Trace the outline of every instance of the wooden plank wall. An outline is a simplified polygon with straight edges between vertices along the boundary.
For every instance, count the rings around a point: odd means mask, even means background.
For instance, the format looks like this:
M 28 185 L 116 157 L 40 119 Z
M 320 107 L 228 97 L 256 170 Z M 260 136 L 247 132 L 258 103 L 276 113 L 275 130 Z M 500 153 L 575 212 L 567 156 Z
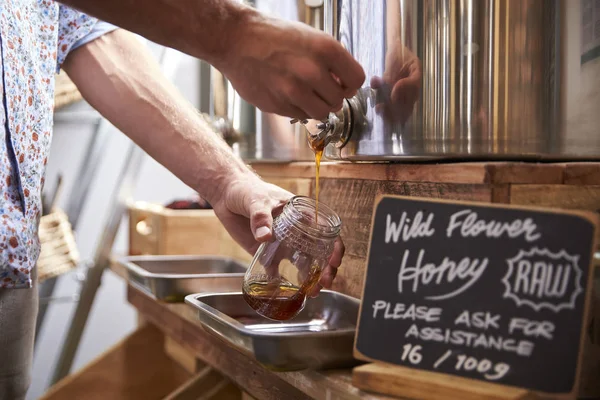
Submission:
M 334 289 L 355 297 L 361 297 L 374 200 L 380 194 L 391 194 L 420 197 L 495 203 L 539 206 L 596 211 L 600 210 L 600 163 L 563 163 L 559 164 L 515 163 L 466 163 L 424 164 L 324 163 L 321 169 L 321 189 L 320 200 L 337 211 L 343 222 L 342 234 L 346 247 L 346 253 L 343 264 L 334 283 Z M 260 164 L 252 165 L 256 172 L 266 180 L 299 194 L 307 194 L 314 197 L 314 165 L 310 163 L 294 163 L 286 165 Z

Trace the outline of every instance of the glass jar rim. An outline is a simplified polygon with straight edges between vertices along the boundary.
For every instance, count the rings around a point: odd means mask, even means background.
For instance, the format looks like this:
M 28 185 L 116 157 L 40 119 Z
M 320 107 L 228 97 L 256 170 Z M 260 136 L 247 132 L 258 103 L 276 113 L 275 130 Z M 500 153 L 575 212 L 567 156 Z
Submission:
M 334 238 L 338 236 L 340 232 L 342 224 L 341 220 L 337 213 L 325 204 L 319 201 L 317 223 L 312 219 L 301 218 L 305 216 L 313 217 L 316 211 L 316 200 L 306 196 L 300 196 L 298 195 L 291 198 L 285 206 L 282 214 L 291 219 L 294 225 L 311 235 L 320 236 L 328 238 Z M 311 210 L 311 215 L 307 214 L 305 210 Z

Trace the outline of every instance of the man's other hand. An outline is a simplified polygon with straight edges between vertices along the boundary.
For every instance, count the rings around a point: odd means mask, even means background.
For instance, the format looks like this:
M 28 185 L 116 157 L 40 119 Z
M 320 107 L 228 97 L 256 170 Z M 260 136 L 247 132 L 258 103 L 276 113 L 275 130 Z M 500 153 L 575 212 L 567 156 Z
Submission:
M 293 194 L 279 187 L 263 181 L 259 177 L 249 173 L 245 178 L 236 180 L 223 187 L 212 203 L 215 213 L 232 237 L 236 241 L 252 254 L 256 252 L 260 244 L 273 238 L 272 228 L 274 215 L 278 215 Z M 337 269 L 341 264 L 345 249 L 342 241 L 339 237 L 334 246 L 334 250 L 328 261 L 328 265 L 322 273 L 319 283 L 311 292 L 311 296 L 316 296 L 321 288 L 330 288 L 337 273 Z

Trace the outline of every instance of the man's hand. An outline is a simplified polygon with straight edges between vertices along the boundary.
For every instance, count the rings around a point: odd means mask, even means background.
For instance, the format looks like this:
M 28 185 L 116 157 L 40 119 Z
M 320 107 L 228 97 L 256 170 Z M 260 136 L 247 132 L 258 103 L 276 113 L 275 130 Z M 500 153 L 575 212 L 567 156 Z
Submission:
M 230 45 L 223 60 L 215 65 L 230 81 L 240 96 L 264 111 L 291 117 L 305 119 L 311 118 L 320 120 L 326 118 L 330 112 L 338 111 L 342 107 L 343 99 L 352 97 L 365 81 L 365 74 L 359 63 L 330 35 L 298 22 L 292 22 L 271 18 L 250 10 L 244 22 L 233 28 Z
M 252 254 L 256 251 L 261 243 L 271 240 L 273 236 L 272 232 L 273 216 L 279 214 L 286 203 L 293 195 L 289 192 L 277 186 L 265 182 L 251 172 L 243 178 L 238 179 L 226 185 L 211 204 L 217 216 L 233 238 L 248 251 Z M 338 239 L 335 244 L 333 253 L 330 257 L 328 265 L 322 273 L 320 281 L 311 292 L 310 296 L 316 296 L 322 287 L 330 288 L 337 273 L 337 269 L 341 264 L 345 249 L 342 240 Z
M 248 173 L 226 185 L 215 197 L 211 204 L 217 216 L 233 238 L 248 252 L 254 253 L 262 242 L 266 242 L 272 238 L 272 231 L 273 215 L 279 214 L 288 200 L 293 196 L 293 194 L 277 186 L 264 182 L 252 173 Z

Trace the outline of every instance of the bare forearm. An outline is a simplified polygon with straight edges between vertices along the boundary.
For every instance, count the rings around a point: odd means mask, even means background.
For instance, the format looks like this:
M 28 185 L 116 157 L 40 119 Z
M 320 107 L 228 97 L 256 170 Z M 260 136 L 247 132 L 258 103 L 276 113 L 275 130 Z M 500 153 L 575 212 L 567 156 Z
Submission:
M 228 146 L 211 130 L 192 105 L 184 99 L 173 85 L 164 78 L 156 62 L 132 34 L 121 30 L 117 30 L 94 41 L 73 52 L 67 59 L 64 68 L 79 89 L 86 100 L 148 153 L 210 202 L 218 195 L 223 185 L 227 185 L 229 180 L 241 177 L 250 172 L 240 160 L 233 156 Z
M 204 60 L 216 66 L 225 61 L 227 51 L 232 48 L 231 41 L 235 41 L 236 34 L 235 29 L 243 25 L 245 21 L 257 15 L 251 8 L 230 0 L 61 0 L 62 3 L 81 10 L 89 14 L 143 36 L 157 43 L 177 49 Z
M 340 109 L 344 98 L 352 97 L 361 86 L 365 79 L 364 71 L 358 62 L 330 35 L 301 23 L 286 21 L 265 15 L 237 0 L 58 0 L 130 31 L 138 33 L 153 41 L 182 51 L 206 61 L 222 72 L 242 98 L 264 111 L 289 117 L 322 119 L 332 112 Z

